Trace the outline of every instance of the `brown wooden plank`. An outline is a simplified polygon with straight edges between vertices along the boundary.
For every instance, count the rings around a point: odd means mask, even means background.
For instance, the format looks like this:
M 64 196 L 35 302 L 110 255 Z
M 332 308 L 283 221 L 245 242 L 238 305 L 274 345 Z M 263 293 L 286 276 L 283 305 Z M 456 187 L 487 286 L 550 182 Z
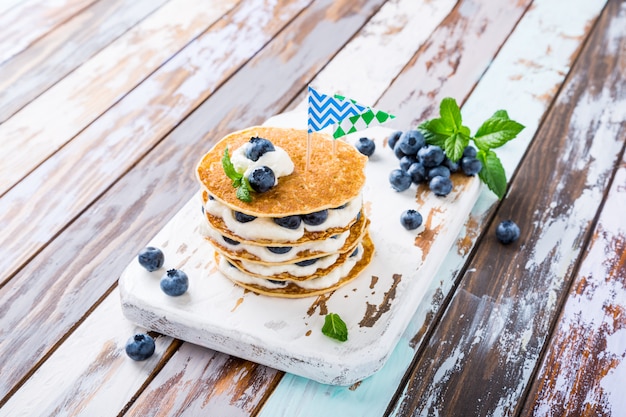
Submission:
M 233 129 L 257 123 L 276 113 L 302 88 L 309 75 L 317 72 L 380 6 L 383 0 L 341 3 L 325 0 L 314 4 L 291 23 L 293 30 L 282 31 L 269 45 L 206 101 L 99 200 L 88 208 L 15 276 L 11 283 L 0 289 L 0 316 L 3 328 L 8 337 L 0 347 L 0 369 L 6 377 L 0 383 L 0 392 L 4 398 L 49 352 L 50 347 L 75 325 L 110 287 L 137 251 L 189 198 L 198 188 L 192 173 L 184 167 L 194 167 L 199 157 L 220 137 Z M 26 316 L 18 306 L 31 305 L 30 312 Z M 272 89 L 276 94 L 260 94 L 266 89 Z M 20 352 L 19 358 L 11 355 L 17 348 Z M 31 329 L 40 329 L 36 335 Z
M 97 0 L 64 0 L 52 2 L 37 0 L 31 0 L 16 4 L 0 15 L 0 28 L 2 28 L 2 37 L 0 41 L 0 65 L 21 52 L 40 37 L 44 35 L 57 26 L 62 24 L 76 14 L 81 12 Z
M 22 107 L 83 63 L 101 49 L 163 4 L 168 0 L 149 1 L 113 0 L 96 2 L 61 25 L 55 28 L 12 59 L 0 66 L 0 123 L 5 121 Z
M 605 11 L 603 17 L 584 49 L 556 102 L 532 146 L 485 236 L 475 250 L 475 255 L 430 341 L 416 362 L 395 411 L 395 415 L 428 414 L 451 415 L 514 415 L 521 410 L 523 396 L 561 302 L 566 293 L 573 274 L 613 171 L 624 146 L 626 86 L 623 59 L 618 52 L 624 48 L 624 32 L 614 28 L 623 27 L 623 19 Z M 522 231 L 521 239 L 514 244 L 504 247 L 493 237 L 497 222 L 508 218 L 515 219 Z M 611 9 L 614 13 L 620 2 L 614 1 Z
M 91 123 L 204 31 L 235 5 L 240 0 L 171 0 L 158 10 L 101 51 L 0 125 L 0 151 L 13 155 L 0 166 L 0 196 Z
M 530 391 L 523 415 L 544 416 L 616 416 L 624 412 L 624 388 L 623 383 L 626 379 L 626 219 L 623 214 L 626 201 L 626 160 L 622 158 L 622 164 L 614 179 L 613 184 L 594 232 L 591 243 L 574 282 L 543 361 Z

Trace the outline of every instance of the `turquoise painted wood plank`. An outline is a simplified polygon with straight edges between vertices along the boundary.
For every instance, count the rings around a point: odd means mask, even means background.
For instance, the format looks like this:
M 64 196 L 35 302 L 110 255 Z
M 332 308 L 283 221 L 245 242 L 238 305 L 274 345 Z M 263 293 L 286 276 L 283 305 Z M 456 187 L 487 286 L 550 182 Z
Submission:
M 527 126 L 523 136 L 514 141 L 501 157 L 507 166 L 509 175 L 519 162 L 521 156 L 533 137 L 543 116 L 568 72 L 572 58 L 606 1 L 579 1 L 565 13 L 554 13 L 554 5 L 547 1 L 538 1 L 523 18 L 475 89 L 463 108 L 467 124 L 475 129 L 481 118 L 489 117 L 491 109 L 505 108 L 514 109 L 510 115 L 522 120 Z M 415 313 L 410 325 L 387 363 L 377 374 L 351 387 L 330 387 L 288 374 L 283 379 L 260 413 L 260 417 L 297 415 L 302 416 L 336 415 L 355 416 L 382 415 L 413 358 L 415 351 L 423 341 L 423 335 L 432 317 L 439 309 L 443 300 L 453 285 L 456 275 L 463 265 L 480 229 L 482 219 L 495 201 L 495 197 L 485 189 L 464 229 L 460 234 L 455 247 L 450 251 L 430 289 L 430 293 Z M 396 82 L 407 83 L 416 82 L 399 78 Z M 511 106 L 510 99 L 516 97 L 515 106 Z M 388 102 L 384 96 L 379 102 Z M 412 91 L 406 86 L 407 95 Z M 520 70 L 525 76 L 519 78 Z M 554 53 L 545 54 L 548 49 Z M 534 42 L 528 42 L 529 36 Z

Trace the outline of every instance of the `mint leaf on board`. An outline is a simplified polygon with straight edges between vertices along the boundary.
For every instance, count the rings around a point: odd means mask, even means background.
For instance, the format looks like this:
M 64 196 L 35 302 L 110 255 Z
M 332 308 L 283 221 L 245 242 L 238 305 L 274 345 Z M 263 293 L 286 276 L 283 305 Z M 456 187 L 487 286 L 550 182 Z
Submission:
M 476 144 L 479 149 L 491 149 L 499 147 L 516 137 L 524 128 L 524 126 L 517 122 L 503 117 L 497 117 L 494 115 L 483 123 L 477 131 L 474 139 Z
M 462 157 L 464 149 L 472 140 L 478 149 L 477 158 L 482 162 L 482 168 L 478 177 L 501 199 L 506 192 L 507 182 L 505 172 L 499 159 L 492 149 L 497 148 L 512 140 L 524 129 L 523 125 L 510 119 L 508 113 L 504 110 L 499 110 L 483 123 L 474 136 L 471 135 L 470 129 L 462 124 L 462 116 L 458 105 L 454 99 L 447 97 L 440 104 L 440 117 L 428 120 L 420 124 L 418 128 L 424 136 L 427 143 L 441 147 L 451 161 L 456 162 Z
M 330 313 L 325 316 L 325 321 L 323 326 L 321 330 L 323 334 L 329 337 L 337 340 L 343 342 L 347 341 L 348 335 L 348 331 L 347 327 L 345 323 L 338 314 L 334 313 Z
M 502 199 L 506 193 L 507 181 L 505 171 L 500 160 L 494 152 L 490 150 L 478 150 L 477 157 L 483 165 L 483 167 L 479 173 L 479 177 L 498 198 Z

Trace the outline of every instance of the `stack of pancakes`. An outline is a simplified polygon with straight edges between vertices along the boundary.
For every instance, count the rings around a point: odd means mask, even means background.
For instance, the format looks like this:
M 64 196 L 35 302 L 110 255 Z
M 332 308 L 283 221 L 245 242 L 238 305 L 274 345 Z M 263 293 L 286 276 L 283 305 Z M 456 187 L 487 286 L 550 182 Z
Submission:
M 215 248 L 215 257 L 219 271 L 236 283 L 257 293 L 285 297 L 303 297 L 321 294 L 335 289 L 355 278 L 370 263 L 373 253 L 373 245 L 367 232 L 369 221 L 363 212 L 362 190 L 365 180 L 364 170 L 367 159 L 352 146 L 342 141 L 334 141 L 327 135 L 300 130 L 266 127 L 254 127 L 230 134 L 215 145 L 201 160 L 197 168 L 197 176 L 203 188 L 203 209 L 208 225 L 206 237 Z M 253 137 L 263 137 L 286 151 L 294 164 L 294 173 L 280 178 L 276 186 L 264 193 L 252 193 L 252 202 L 238 200 L 230 178 L 225 175 L 221 160 L 226 146 L 231 152 L 247 143 Z M 296 228 L 287 228 L 276 223 L 273 219 L 298 216 L 300 223 Z M 309 161 L 307 165 L 307 146 L 309 150 Z

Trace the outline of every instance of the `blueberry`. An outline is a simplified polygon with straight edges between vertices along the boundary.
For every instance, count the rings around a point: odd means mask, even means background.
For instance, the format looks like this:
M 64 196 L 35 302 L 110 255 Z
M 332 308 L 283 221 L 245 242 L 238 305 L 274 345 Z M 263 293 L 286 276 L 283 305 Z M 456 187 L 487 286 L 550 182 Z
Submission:
M 402 159 L 406 155 L 401 149 L 399 146 L 396 146 L 393 150 L 394 153 L 398 160 Z
M 301 223 L 301 217 L 297 215 L 291 215 L 293 216 L 288 216 L 280 218 L 274 218 L 273 221 L 280 226 L 289 229 L 294 229 L 292 230 L 298 229 Z
M 457 172 L 460 168 L 460 166 L 459 161 L 455 162 L 454 162 L 451 160 L 446 156 L 443 161 L 442 165 L 446 166 L 450 171 L 452 173 Z
M 400 221 L 403 227 L 408 230 L 413 230 L 421 226 L 423 220 L 421 214 L 417 211 L 413 209 L 408 209 L 403 212 L 400 217 Z
M 189 283 L 188 276 L 181 270 L 175 269 L 171 269 L 161 278 L 160 285 L 161 289 L 169 296 L 179 296 L 183 294 L 187 291 Z
M 162 267 L 164 263 L 164 256 L 163 252 L 159 249 L 154 247 L 147 247 L 142 249 L 138 255 L 138 261 L 140 265 L 150 272 L 154 271 Z
M 426 168 L 430 168 L 439 165 L 444 161 L 445 155 L 442 148 L 438 146 L 434 145 L 427 145 L 418 150 L 418 159 Z
M 408 173 L 411 177 L 411 179 L 413 183 L 418 184 L 426 180 L 427 177 L 426 170 L 423 165 L 419 162 L 416 162 L 410 166 L 408 170 Z
M 416 155 L 419 149 L 425 146 L 425 139 L 422 133 L 416 130 L 410 130 L 403 133 L 398 140 L 397 144 L 404 153 L 408 155 Z
M 375 145 L 374 141 L 366 137 L 361 137 L 355 144 L 356 149 L 361 153 L 366 156 L 370 156 L 374 153 L 375 149 Z
M 509 244 L 517 240 L 520 236 L 520 231 L 519 227 L 516 223 L 511 220 L 505 220 L 498 225 L 496 229 L 496 236 L 499 241 L 504 244 Z
M 473 146 L 469 145 L 465 147 L 463 151 L 463 157 L 471 157 L 475 158 L 477 154 L 477 150 Z
M 403 132 L 401 131 L 395 131 L 388 137 L 387 142 L 390 148 L 393 149 L 394 149 L 397 142 L 400 136 L 401 136 Z
M 437 196 L 444 196 L 448 195 L 451 191 L 453 187 L 451 180 L 447 177 L 439 176 L 435 176 L 430 180 L 429 185 L 430 190 L 434 192 Z
M 333 208 L 333 210 L 338 210 L 343 209 L 348 206 L 346 205 L 349 203 L 346 203 L 342 205 L 337 207 Z
M 235 219 L 239 222 L 241 223 L 245 223 L 250 222 L 256 219 L 256 217 L 241 212 L 235 211 L 233 211 Z
M 288 282 L 287 281 L 275 280 L 268 279 L 267 281 L 273 284 L 282 286 L 283 287 L 287 286 L 288 284 Z
M 427 174 L 429 179 L 431 179 L 437 176 L 450 177 L 451 174 L 449 168 L 443 165 L 440 165 L 429 169 Z
M 350 257 L 354 257 L 358 255 L 359 249 L 360 248 L 356 247 L 350 256 Z
M 256 168 L 249 174 L 248 179 L 250 185 L 255 192 L 262 193 L 268 191 L 275 185 L 276 180 L 275 175 L 272 169 L 266 166 L 261 166 Z
M 407 172 L 400 169 L 393 169 L 389 175 L 389 180 L 391 185 L 393 189 L 399 192 L 403 191 L 409 188 L 412 182 L 411 176 Z
M 320 225 L 325 222 L 328 216 L 328 210 L 323 210 L 316 212 L 302 215 L 301 218 L 304 223 L 308 225 L 315 226 Z
M 253 161 L 257 161 L 262 155 L 268 152 L 275 151 L 274 145 L 268 140 L 263 138 L 257 137 L 252 137 L 250 140 L 245 153 L 247 158 Z
M 155 351 L 155 344 L 154 339 L 150 336 L 146 334 L 136 334 L 127 340 L 125 347 L 125 350 L 127 355 L 132 359 L 136 361 L 142 361 L 147 359 L 153 355 Z
M 472 176 L 477 174 L 481 171 L 482 167 L 481 161 L 474 157 L 465 156 L 461 160 L 461 168 L 464 173 L 468 176 Z
M 228 243 L 234 246 L 241 244 L 237 241 L 230 238 L 226 236 L 222 236 L 223 240 Z
M 317 258 L 313 258 L 315 259 L 308 259 L 294 263 L 297 265 L 301 267 L 312 265 L 319 259 Z
M 293 247 L 288 246 L 284 246 L 286 247 L 267 247 L 268 250 L 273 253 L 278 254 L 284 254 L 289 252 L 292 248 Z
M 406 155 L 400 159 L 400 163 L 399 164 L 401 169 L 408 172 L 409 167 L 414 163 L 418 162 L 414 155 Z

